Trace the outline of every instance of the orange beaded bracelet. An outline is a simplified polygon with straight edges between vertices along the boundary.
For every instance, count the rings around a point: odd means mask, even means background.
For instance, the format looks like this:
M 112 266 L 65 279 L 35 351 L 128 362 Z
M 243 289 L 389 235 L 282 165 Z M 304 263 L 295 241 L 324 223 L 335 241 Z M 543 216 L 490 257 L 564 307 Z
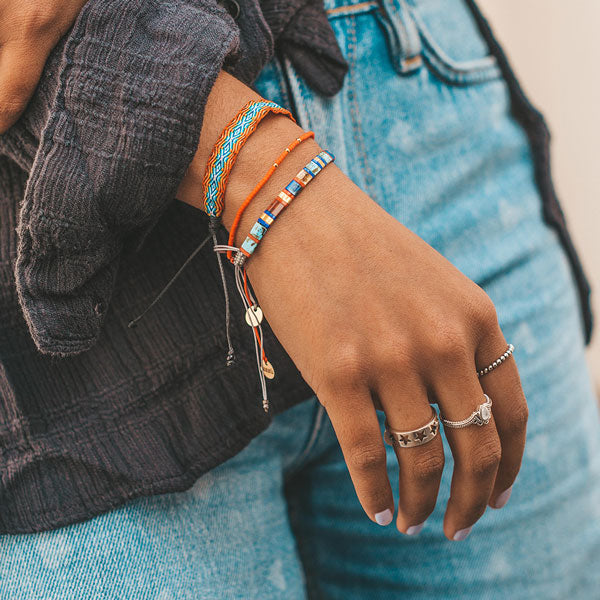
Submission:
M 235 246 L 235 235 L 240 221 L 244 211 L 256 195 L 268 181 L 278 167 L 291 152 L 295 148 L 303 141 L 310 138 L 314 138 L 314 131 L 308 131 L 303 134 L 286 147 L 284 151 L 278 157 L 262 179 L 258 183 L 240 206 L 236 214 L 230 230 L 228 242 L 230 246 Z M 233 263 L 233 251 L 229 250 L 226 257 Z

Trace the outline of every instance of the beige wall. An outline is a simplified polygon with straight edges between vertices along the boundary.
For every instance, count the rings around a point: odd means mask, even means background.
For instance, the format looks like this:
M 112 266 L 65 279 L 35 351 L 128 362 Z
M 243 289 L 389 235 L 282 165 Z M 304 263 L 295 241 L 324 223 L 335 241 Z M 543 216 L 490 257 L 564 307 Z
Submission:
M 596 319 L 596 332 L 587 356 L 600 390 L 600 34 L 600 0 L 479 0 L 479 6 L 490 21 L 529 97 L 544 113 L 553 135 L 552 158 L 555 184 L 575 242 L 591 280 Z

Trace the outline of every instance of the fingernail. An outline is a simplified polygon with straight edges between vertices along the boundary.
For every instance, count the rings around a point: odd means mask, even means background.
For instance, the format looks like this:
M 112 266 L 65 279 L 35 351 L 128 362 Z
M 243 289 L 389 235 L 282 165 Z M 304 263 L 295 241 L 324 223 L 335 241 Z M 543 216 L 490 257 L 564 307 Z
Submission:
M 494 505 L 490 506 L 495 509 L 499 509 L 505 506 L 509 499 L 511 495 L 512 491 L 512 486 L 506 490 L 499 495 L 496 500 Z
M 461 541 L 465 539 L 470 533 L 472 529 L 472 526 L 460 530 L 455 533 L 453 537 L 454 542 L 455 541 Z
M 421 524 L 413 526 L 408 527 L 406 531 L 406 535 L 414 536 L 419 534 L 423 528 L 425 524 L 425 521 L 421 523 Z
M 379 512 L 375 514 L 375 520 L 378 524 L 382 526 L 386 526 L 390 524 L 393 518 L 393 514 L 390 509 L 386 509 L 386 510 Z

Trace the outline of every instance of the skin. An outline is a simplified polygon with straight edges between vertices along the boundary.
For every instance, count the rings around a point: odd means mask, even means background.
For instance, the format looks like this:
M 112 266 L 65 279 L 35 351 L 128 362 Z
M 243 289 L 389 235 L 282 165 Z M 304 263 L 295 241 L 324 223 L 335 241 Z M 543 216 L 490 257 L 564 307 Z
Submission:
M 39 2 L 16 0 L 0 0 L 0 134 L 6 132 L 18 118 L 25 108 L 36 87 L 49 54 L 59 40 L 72 25 L 86 0 L 46 0 Z
M 321 173 L 279 217 L 246 266 L 254 292 L 272 329 L 328 413 L 336 433 L 360 503 L 371 521 L 382 511 L 395 509 L 386 467 L 386 453 L 375 410 L 384 410 L 391 428 L 404 431 L 419 428 L 431 419 L 430 403 L 437 403 L 445 419 L 465 419 L 484 401 L 484 391 L 493 399 L 493 419 L 487 426 L 445 431 L 455 460 L 450 496 L 444 519 L 444 534 L 451 540 L 472 526 L 489 506 L 500 504 L 498 497 L 511 487 L 519 470 L 524 449 L 528 409 L 513 358 L 479 380 L 475 369 L 493 362 L 507 347 L 493 304 L 487 294 L 434 249 L 388 214 L 332 163 Z M 405 533 L 426 520 L 435 506 L 445 459 L 439 435 L 431 442 L 420 447 L 395 450 L 400 467 L 397 529 Z M 241 203 L 274 159 L 302 130 L 285 116 L 273 115 L 264 119 L 241 150 L 228 182 L 223 223 L 228 230 Z M 201 183 L 209 154 L 220 132 L 249 99 L 259 99 L 251 89 L 222 71 L 209 96 L 197 152 L 178 191 L 177 198 L 199 208 L 203 192 Z M 244 213 L 236 240 L 238 244 L 267 204 L 321 148 L 316 141 L 307 140 L 291 153 Z M 22 106 L 30 93 L 29 86 L 14 87 L 14 76 L 0 70 L 0 89 L 24 90 L 20 101 L 12 94 L 11 106 Z M 4 46 L 0 51 L 0 63 L 22 72 L 26 65 L 7 61 Z M 4 1 L 0 13 L 13 3 Z

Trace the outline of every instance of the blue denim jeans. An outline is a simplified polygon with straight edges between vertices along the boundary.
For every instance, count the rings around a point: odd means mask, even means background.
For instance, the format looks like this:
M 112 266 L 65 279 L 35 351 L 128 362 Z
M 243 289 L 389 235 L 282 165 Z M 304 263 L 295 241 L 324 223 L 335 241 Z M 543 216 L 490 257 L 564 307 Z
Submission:
M 441 531 L 453 464 L 446 445 L 446 465 L 437 506 L 421 534 L 413 538 L 370 522 L 358 503 L 330 422 L 315 397 L 277 416 L 270 427 L 233 458 L 200 478 L 188 492 L 139 499 L 91 520 L 48 533 L 0 537 L 0 598 L 9 600 L 148 599 L 160 600 L 395 599 L 587 600 L 598 597 L 600 548 L 600 428 L 596 402 L 585 363 L 580 311 L 570 267 L 555 232 L 544 223 L 527 138 L 510 115 L 507 87 L 461 0 L 389 0 L 375 1 L 325 0 L 331 21 L 350 68 L 343 91 L 329 100 L 313 94 L 287 61 L 274 60 L 264 70 L 255 86 L 266 97 L 293 109 L 303 127 L 314 129 L 321 145 L 333 151 L 340 167 L 390 213 L 419 235 L 486 290 L 495 303 L 506 338 L 516 345 L 515 355 L 531 414 L 524 462 L 509 503 L 501 511 L 488 510 L 464 542 L 448 542 Z M 390 481 L 398 481 L 398 467 L 393 451 L 387 447 Z

